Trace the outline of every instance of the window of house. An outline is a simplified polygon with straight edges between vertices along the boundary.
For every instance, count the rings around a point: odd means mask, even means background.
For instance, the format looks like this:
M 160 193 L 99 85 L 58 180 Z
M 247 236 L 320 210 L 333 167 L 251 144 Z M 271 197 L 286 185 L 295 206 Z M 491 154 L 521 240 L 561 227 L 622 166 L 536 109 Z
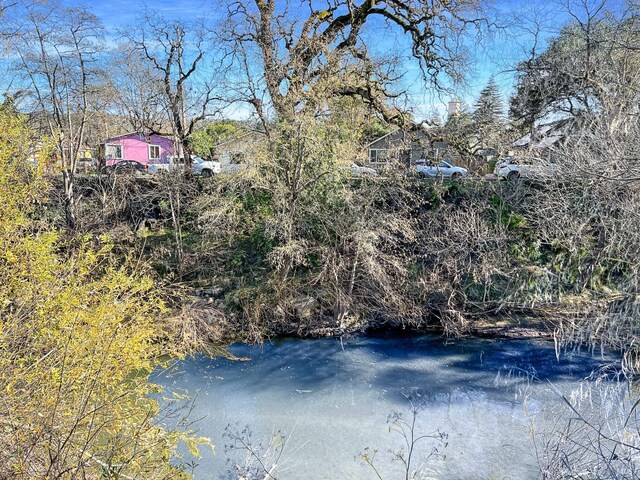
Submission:
M 158 145 L 149 145 L 148 150 L 148 156 L 149 160 L 157 160 L 161 158 L 161 147 Z
M 116 144 L 108 144 L 106 145 L 105 146 L 105 158 L 108 159 L 121 159 L 123 158 L 122 151 L 122 145 Z
M 387 150 L 385 149 L 369 149 L 369 161 L 373 163 L 378 163 L 387 162 Z

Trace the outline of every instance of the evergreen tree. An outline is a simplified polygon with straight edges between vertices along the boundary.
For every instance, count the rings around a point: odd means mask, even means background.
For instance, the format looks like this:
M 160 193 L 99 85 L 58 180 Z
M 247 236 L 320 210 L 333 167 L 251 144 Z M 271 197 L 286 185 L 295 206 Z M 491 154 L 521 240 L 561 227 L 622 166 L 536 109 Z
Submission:
M 475 109 L 471 117 L 473 132 L 471 136 L 470 144 L 474 146 L 473 150 L 477 152 L 484 149 L 499 150 L 505 139 L 504 105 L 497 86 L 493 78 L 491 78 L 486 86 L 481 92 L 475 105 Z
M 475 105 L 475 110 L 473 116 L 474 122 L 479 126 L 495 125 L 501 123 L 504 111 L 504 105 L 497 86 L 492 76 L 486 86 L 481 92 L 478 100 Z

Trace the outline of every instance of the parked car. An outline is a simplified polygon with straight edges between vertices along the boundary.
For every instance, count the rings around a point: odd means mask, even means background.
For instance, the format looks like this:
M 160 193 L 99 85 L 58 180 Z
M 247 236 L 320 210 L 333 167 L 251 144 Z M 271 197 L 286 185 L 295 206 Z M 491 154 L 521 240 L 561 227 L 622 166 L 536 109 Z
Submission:
M 449 178 L 455 180 L 468 176 L 469 172 L 466 168 L 455 166 L 448 162 L 443 160 L 435 162 L 427 160 L 418 160 L 416 163 L 416 170 L 420 176 L 427 178 L 434 178 L 438 177 L 443 178 Z
M 219 162 L 203 160 L 201 157 L 195 156 L 191 156 L 191 170 L 194 175 L 201 175 L 204 177 L 208 177 L 221 172 L 221 166 Z M 184 168 L 184 159 L 178 158 L 168 157 L 168 163 L 149 164 L 148 173 L 153 174 L 158 174 L 167 173 L 180 168 Z
M 350 165 L 350 169 L 352 177 L 356 178 L 369 177 L 374 177 L 378 175 L 377 170 L 373 168 L 368 167 L 359 165 L 353 161 Z
M 558 169 L 557 165 L 536 157 L 505 157 L 496 163 L 494 173 L 498 179 L 506 179 L 512 181 L 522 178 L 535 179 L 542 179 L 556 175 Z
M 110 172 L 122 174 L 143 174 L 146 172 L 147 166 L 142 164 L 139 162 L 131 160 L 122 160 L 114 163 L 106 167 L 107 171 Z

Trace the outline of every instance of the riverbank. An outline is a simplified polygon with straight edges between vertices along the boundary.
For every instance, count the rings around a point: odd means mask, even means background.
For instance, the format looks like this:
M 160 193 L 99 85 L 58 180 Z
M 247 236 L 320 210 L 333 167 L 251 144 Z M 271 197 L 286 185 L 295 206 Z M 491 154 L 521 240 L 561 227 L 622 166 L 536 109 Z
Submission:
M 426 334 L 436 334 L 444 337 L 502 339 L 530 339 L 553 340 L 555 325 L 544 317 L 517 313 L 474 316 L 465 322 L 464 329 L 448 333 L 436 317 L 417 325 L 413 324 L 408 325 L 392 320 L 387 321 L 371 320 L 365 323 L 359 322 L 345 322 L 338 326 L 333 318 L 327 317 L 321 318 L 317 316 L 304 318 L 291 319 L 287 322 L 272 322 L 268 331 L 263 331 L 259 338 L 251 337 L 256 333 L 245 330 L 246 326 L 238 316 L 226 314 L 222 307 L 224 302 L 201 298 L 202 290 L 200 289 L 196 300 L 183 307 L 179 319 L 184 323 L 186 318 L 191 318 L 191 322 L 205 326 L 210 337 L 207 343 L 212 346 L 238 341 L 252 343 L 282 337 L 303 339 L 336 338 L 352 335 L 380 336 L 399 335 L 419 336 Z M 220 297 L 222 293 L 214 289 L 204 289 L 205 292 L 216 292 Z
M 380 330 L 425 332 L 436 331 L 450 337 L 467 335 L 506 338 L 555 338 L 566 343 L 598 342 L 620 350 L 634 349 L 640 304 L 635 293 L 638 275 L 635 251 L 640 247 L 638 234 L 628 226 L 629 216 L 607 216 L 609 206 L 579 182 L 456 182 L 426 181 L 392 169 L 384 178 L 352 180 L 326 166 L 327 174 L 292 215 L 287 214 L 286 196 L 263 178 L 223 175 L 206 180 L 187 176 L 166 177 L 88 176 L 77 180 L 82 199 L 77 234 L 99 238 L 106 233 L 114 242 L 114 256 L 139 258 L 138 264 L 152 277 L 171 314 L 175 341 L 187 341 L 196 351 L 209 344 L 240 340 L 252 343 L 279 336 L 322 337 Z M 49 200 L 40 213 L 47 218 L 63 218 L 62 186 L 52 184 Z M 621 199 L 630 210 L 635 197 Z

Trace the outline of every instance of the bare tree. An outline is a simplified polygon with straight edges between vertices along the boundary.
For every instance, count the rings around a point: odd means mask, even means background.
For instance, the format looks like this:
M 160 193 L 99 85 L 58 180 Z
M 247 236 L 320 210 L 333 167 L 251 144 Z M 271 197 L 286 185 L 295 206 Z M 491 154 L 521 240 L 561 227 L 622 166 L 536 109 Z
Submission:
M 272 1 L 234 2 L 229 3 L 230 28 L 229 37 L 235 44 L 241 63 L 245 68 L 246 84 L 243 97 L 256 109 L 269 138 L 271 165 L 266 176 L 280 184 L 285 192 L 283 218 L 290 219 L 281 226 L 286 244 L 295 237 L 295 219 L 306 190 L 311 189 L 333 166 L 333 160 L 318 168 L 318 162 L 309 163 L 311 125 L 327 118 L 335 108 L 335 100 L 344 97 L 356 98 L 387 121 L 400 125 L 412 125 L 411 115 L 391 102 L 401 94 L 393 90 L 394 84 L 401 76 L 397 62 L 383 60 L 372 54 L 363 36 L 376 18 L 407 35 L 411 52 L 421 68 L 425 78 L 439 86 L 444 76 L 457 77 L 462 56 L 457 42 L 462 31 L 469 25 L 480 26 L 479 5 L 475 0 L 458 2 L 452 7 L 447 2 L 398 1 L 379 3 L 369 0 L 354 2 L 342 0 L 331 1 L 321 7 L 312 2 L 278 2 Z M 278 122 L 272 122 L 271 107 Z
M 49 133 L 55 142 L 56 155 L 59 159 L 64 181 L 66 223 L 69 228 L 76 228 L 76 198 L 74 184 L 79 155 L 84 145 L 88 117 L 91 110 L 90 99 L 98 79 L 98 57 L 103 30 L 99 19 L 84 8 L 66 8 L 54 1 L 40 2 L 25 2 L 12 18 L 11 25 L 14 31 L 10 41 L 18 59 L 17 66 L 23 75 L 31 98 L 34 102 L 34 112 L 43 117 Z
M 511 115 L 518 120 L 522 120 L 529 128 L 537 121 L 562 116 L 575 118 L 596 116 L 601 114 L 612 115 L 611 120 L 632 113 L 633 98 L 637 97 L 639 89 L 634 45 L 638 43 L 640 32 L 637 15 L 638 9 L 632 5 L 625 11 L 607 10 L 608 3 L 602 0 L 592 1 L 583 0 L 575 5 L 569 3 L 564 7 L 571 20 L 549 44 L 543 52 L 532 51 L 530 58 L 520 63 L 516 70 L 517 79 L 516 92 L 511 101 Z M 626 111 L 617 111 L 624 106 Z
M 478 1 L 464 0 L 459 2 L 395 1 L 388 2 L 332 0 L 321 6 L 311 1 L 303 1 L 298 5 L 289 1 L 280 3 L 270 0 L 250 2 L 232 1 L 229 6 L 229 14 L 233 23 L 230 37 L 240 45 L 256 48 L 261 62 L 260 76 L 264 82 L 263 86 L 278 117 L 290 121 L 303 108 L 325 108 L 321 100 L 337 96 L 350 96 L 359 97 L 379 111 L 387 120 L 400 125 L 410 123 L 410 117 L 399 109 L 389 106 L 388 101 L 397 95 L 390 90 L 389 82 L 401 76 L 388 63 L 375 60 L 371 55 L 363 35 L 376 18 L 407 35 L 412 54 L 420 66 L 426 80 L 441 86 L 443 77 L 458 78 L 462 59 L 458 35 L 469 26 L 480 26 L 482 22 Z M 252 102 L 261 115 L 265 106 L 259 96 L 254 96 Z M 257 81 L 250 85 L 255 89 Z
M 129 42 L 128 60 L 139 64 L 151 74 L 151 80 L 148 84 L 150 97 L 140 99 L 139 105 L 155 110 L 160 103 L 166 109 L 167 119 L 176 141 L 179 152 L 186 157 L 191 153 L 188 143 L 188 138 L 198 123 L 215 113 L 214 109 L 220 107 L 223 97 L 220 91 L 222 86 L 223 64 L 226 57 L 220 48 L 214 47 L 214 39 L 212 33 L 203 22 L 192 24 L 177 20 L 170 20 L 145 12 L 136 27 L 124 33 Z M 156 130 L 158 122 L 146 113 L 135 123 L 147 123 L 144 128 L 153 133 L 162 133 Z M 135 68 L 131 72 L 135 80 L 139 76 Z M 159 92 L 154 90 L 154 86 L 159 87 Z
M 366 316 L 382 309 L 400 321 L 420 319 L 421 313 L 404 293 L 411 275 L 401 257 L 402 245 L 414 238 L 411 195 L 396 186 L 405 184 L 402 172 L 389 184 L 370 182 L 366 179 L 355 188 L 349 176 L 351 162 L 358 157 L 361 125 L 349 121 L 341 103 L 351 101 L 370 116 L 380 116 L 399 125 L 411 125 L 411 115 L 393 102 L 401 94 L 395 83 L 403 74 L 397 59 L 380 58 L 365 40 L 376 18 L 393 30 L 405 33 L 416 62 L 423 68 L 425 78 L 441 86 L 445 76 L 457 77 L 461 58 L 456 42 L 466 26 L 481 26 L 477 2 L 464 1 L 452 6 L 443 2 L 351 2 L 338 0 L 321 7 L 314 2 L 229 2 L 229 37 L 238 61 L 233 93 L 254 107 L 267 137 L 250 161 L 257 169 L 247 173 L 244 188 L 250 188 L 256 195 L 237 194 L 238 188 L 221 186 L 230 198 L 213 197 L 204 207 L 200 222 L 207 233 L 215 232 L 217 242 L 229 234 L 223 253 L 246 227 L 237 223 L 239 206 L 238 196 L 267 203 L 269 208 L 255 216 L 258 233 L 249 235 L 259 241 L 259 260 L 267 265 L 265 285 L 274 290 L 237 302 L 257 325 L 276 310 L 283 323 L 305 309 L 301 304 L 317 305 L 309 309 L 333 313 L 331 327 L 346 330 L 356 327 Z
M 18 2 L 8 2 L 4 0 L 0 4 L 0 17 L 1 19 L 4 15 L 6 10 L 10 8 L 10 7 L 14 7 L 17 3 Z
M 126 122 L 124 126 L 127 131 L 143 132 L 147 133 L 171 131 L 164 93 L 163 80 L 159 73 L 152 65 L 140 58 L 139 52 L 131 51 L 130 45 L 121 45 L 113 54 L 113 67 L 110 71 L 110 80 L 113 87 L 114 99 L 111 106 L 119 116 Z

